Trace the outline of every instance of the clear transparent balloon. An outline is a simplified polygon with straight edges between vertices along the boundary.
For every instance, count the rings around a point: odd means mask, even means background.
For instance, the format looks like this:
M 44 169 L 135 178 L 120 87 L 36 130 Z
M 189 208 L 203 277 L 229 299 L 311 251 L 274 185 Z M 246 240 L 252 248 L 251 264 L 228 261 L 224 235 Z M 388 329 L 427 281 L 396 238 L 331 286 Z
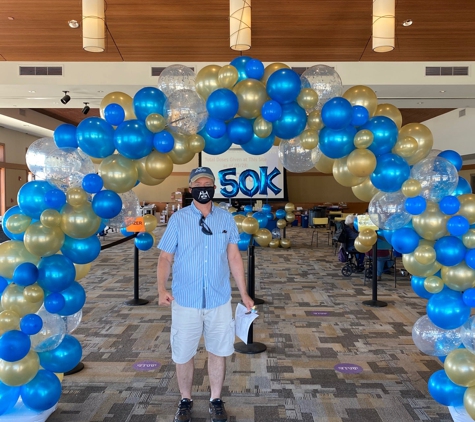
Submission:
M 107 225 L 113 228 L 119 228 L 125 227 L 133 223 L 138 216 L 141 215 L 140 206 L 139 200 L 134 191 L 130 190 L 130 191 L 123 193 L 118 193 L 122 201 L 122 209 L 118 216 L 113 218 L 108 221 Z
M 55 144 L 54 139 L 46 137 L 47 138 L 41 138 L 33 142 L 29 147 L 26 153 L 26 161 L 27 165 L 31 172 L 35 175 L 38 180 L 46 180 L 45 169 L 45 163 L 47 158 L 51 151 L 58 149 Z
M 412 217 L 411 214 L 407 213 L 404 206 L 406 198 L 401 191 L 391 193 L 387 192 L 379 192 L 374 195 L 369 204 L 368 211 L 371 221 L 381 229 L 390 230 L 395 230 L 404 226 L 410 221 Z
M 302 173 L 312 169 L 317 161 L 318 155 L 317 147 L 311 150 L 304 149 L 301 145 L 299 137 L 288 140 L 281 140 L 279 145 L 278 156 L 281 163 L 288 170 L 297 173 Z
M 471 316 L 465 323 L 461 328 L 461 336 L 464 347 L 469 350 L 473 353 L 475 353 L 475 316 Z
M 167 119 L 168 127 L 172 132 L 177 132 L 181 134 L 188 135 L 195 134 L 204 127 L 208 117 L 208 114 L 205 103 L 196 92 L 188 89 L 176 91 L 169 96 L 164 106 L 164 117 Z
M 274 239 L 280 239 L 281 237 L 280 229 L 278 228 L 274 228 L 271 232 L 273 240 Z
M 43 322 L 43 327 L 37 334 L 30 336 L 31 344 L 32 349 L 38 352 L 42 352 L 54 349 L 62 342 L 66 332 L 66 326 L 61 316 L 49 313 L 43 306 L 37 313 L 41 318 Z
M 62 318 L 65 324 L 65 327 L 66 333 L 70 334 L 76 330 L 76 329 L 79 325 L 82 319 L 82 310 L 79 310 L 78 312 L 72 315 L 66 316 L 62 316 Z
M 178 64 L 174 64 L 165 68 L 161 73 L 158 79 L 158 88 L 168 97 L 174 92 L 178 90 L 185 90 L 183 89 L 195 90 L 195 79 L 196 75 L 192 69 L 186 66 Z
M 321 110 L 324 104 L 331 98 L 341 96 L 344 91 L 341 79 L 338 73 L 331 67 L 324 65 L 315 65 L 304 71 L 301 76 L 301 82 L 302 88 L 313 88 L 318 94 L 318 103 L 312 110 L 316 109 Z
M 452 351 L 458 348 L 462 342 L 462 332 L 461 328 L 450 330 L 446 330 L 438 327 L 432 323 L 427 315 L 424 315 L 416 321 L 413 327 L 412 336 L 414 343 L 419 350 L 424 353 L 431 356 L 445 356 Z
M 456 189 L 458 181 L 458 173 L 456 167 L 449 161 L 442 157 L 429 157 L 431 158 L 426 158 L 415 164 L 411 170 L 411 178 L 412 178 L 420 182 L 422 187 L 420 195 L 429 200 L 437 202 L 449 195 Z

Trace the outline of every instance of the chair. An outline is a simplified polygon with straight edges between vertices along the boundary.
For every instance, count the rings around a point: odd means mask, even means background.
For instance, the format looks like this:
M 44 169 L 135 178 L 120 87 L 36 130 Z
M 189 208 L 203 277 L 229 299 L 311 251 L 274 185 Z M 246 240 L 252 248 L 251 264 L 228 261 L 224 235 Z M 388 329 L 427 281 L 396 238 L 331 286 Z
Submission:
M 318 248 L 318 239 L 319 235 L 327 235 L 327 241 L 329 246 L 330 244 L 330 238 L 331 232 L 329 228 L 329 219 L 326 217 L 322 218 L 313 218 L 312 221 L 313 225 L 315 228 L 312 233 L 311 244 L 310 246 L 314 245 L 313 244 L 314 235 L 316 234 L 316 244 Z M 326 230 L 324 231 L 319 231 L 319 226 L 323 226 Z

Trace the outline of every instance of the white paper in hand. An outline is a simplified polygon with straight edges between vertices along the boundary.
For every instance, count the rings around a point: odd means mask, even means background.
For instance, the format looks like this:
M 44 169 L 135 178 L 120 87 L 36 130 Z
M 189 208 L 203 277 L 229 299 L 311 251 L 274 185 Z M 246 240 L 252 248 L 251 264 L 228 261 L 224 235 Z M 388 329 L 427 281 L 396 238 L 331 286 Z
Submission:
M 249 329 L 253 321 L 258 317 L 258 313 L 252 312 L 248 313 L 247 308 L 240 303 L 238 303 L 235 313 L 235 326 L 236 336 L 240 338 L 245 344 L 247 344 Z

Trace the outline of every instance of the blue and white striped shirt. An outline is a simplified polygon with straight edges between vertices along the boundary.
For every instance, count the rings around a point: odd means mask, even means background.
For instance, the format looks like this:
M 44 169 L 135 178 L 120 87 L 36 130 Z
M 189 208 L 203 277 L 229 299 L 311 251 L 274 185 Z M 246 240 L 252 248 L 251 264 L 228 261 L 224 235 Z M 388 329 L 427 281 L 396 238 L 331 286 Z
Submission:
M 202 214 L 193 203 L 188 207 L 182 208 L 171 216 L 164 234 L 157 248 L 174 255 L 172 278 L 172 294 L 179 305 L 199 309 L 211 309 L 222 305 L 228 302 L 231 296 L 230 273 L 227 252 L 228 243 L 237 244 L 240 238 L 236 224 L 231 213 L 213 205 L 211 211 L 204 221 L 213 234 L 209 235 L 204 234 L 199 224 Z

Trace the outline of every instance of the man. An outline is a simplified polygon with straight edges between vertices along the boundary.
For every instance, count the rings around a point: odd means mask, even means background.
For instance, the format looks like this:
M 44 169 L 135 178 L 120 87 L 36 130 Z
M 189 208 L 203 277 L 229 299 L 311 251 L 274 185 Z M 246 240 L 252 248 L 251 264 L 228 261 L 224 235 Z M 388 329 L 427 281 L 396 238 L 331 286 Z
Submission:
M 199 167 L 191 171 L 189 179 L 190 191 L 193 197 L 192 205 L 184 208 L 173 214 L 158 247 L 161 251 L 158 261 L 157 273 L 159 301 L 160 306 L 171 306 L 172 310 L 171 342 L 172 358 L 176 364 L 177 379 L 182 398 L 178 406 L 174 421 L 179 422 L 191 421 L 191 411 L 193 404 L 191 397 L 194 367 L 194 358 L 202 335 L 204 335 L 206 349 L 208 353 L 208 369 L 211 393 L 209 408 L 212 422 L 227 422 L 227 416 L 221 396 L 221 392 L 224 381 L 226 365 L 225 358 L 234 352 L 235 331 L 231 305 L 231 288 L 229 274 L 230 269 L 238 287 L 243 304 L 250 311 L 254 302 L 247 293 L 242 259 L 237 245 L 239 238 L 237 227 L 230 213 L 213 205 L 212 201 L 216 187 L 214 175 L 209 167 Z M 172 293 L 167 292 L 166 285 L 172 266 L 173 259 Z

